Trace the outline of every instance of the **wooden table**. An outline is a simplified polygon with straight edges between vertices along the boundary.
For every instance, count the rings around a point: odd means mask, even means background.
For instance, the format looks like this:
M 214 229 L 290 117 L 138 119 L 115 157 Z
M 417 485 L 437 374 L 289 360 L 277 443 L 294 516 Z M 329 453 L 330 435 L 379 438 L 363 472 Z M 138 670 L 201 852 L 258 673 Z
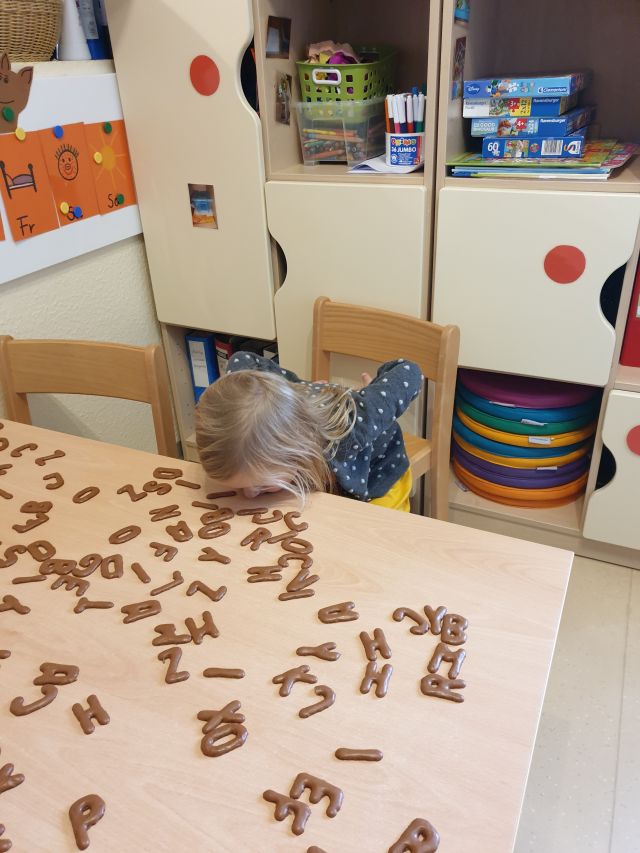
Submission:
M 414 818 L 427 818 L 441 834 L 440 853 L 505 853 L 512 848 L 572 559 L 571 553 L 325 495 L 314 496 L 302 514 L 310 528 L 298 535 L 313 543 L 314 597 L 278 601 L 301 564 L 292 561 L 280 582 L 247 583 L 247 568 L 277 564 L 283 543 L 261 545 L 256 553 L 239 542 L 256 527 L 250 516 L 233 516 L 227 535 L 206 542 L 197 535 L 205 508 L 191 506 L 215 488 L 197 465 L 4 421 L 0 457 L 0 488 L 12 498 L 0 497 L 0 559 L 8 547 L 46 539 L 58 549 L 55 558 L 77 560 L 90 553 L 123 555 L 123 577 L 106 580 L 98 569 L 88 579 L 87 599 L 113 601 L 115 607 L 74 613 L 78 590 L 50 589 L 55 573 L 42 582 L 12 584 L 15 577 L 37 575 L 41 566 L 28 552 L 0 571 L 0 596 L 15 595 L 31 612 L 0 611 L 0 648 L 12 653 L 0 663 L 0 765 L 12 763 L 25 782 L 0 794 L 0 819 L 16 853 L 77 850 L 68 817 L 69 806 L 85 794 L 97 794 L 106 802 L 106 814 L 89 832 L 92 853 L 120 851 L 305 851 L 314 844 L 327 853 L 385 853 Z M 461 677 L 466 683 L 462 704 L 422 694 L 420 684 L 440 636 L 410 633 L 414 621 L 391 619 L 397 607 L 421 608 L 441 605 L 469 620 Z M 326 799 L 314 805 L 303 836 L 292 835 L 290 818 L 276 823 L 273 808 L 261 795 L 269 788 L 286 795 L 299 772 L 311 773 L 344 791 L 344 806 L 333 820 L 325 815 Z M 184 635 L 187 616 L 201 626 L 203 611 L 210 611 L 220 636 L 179 646 L 188 680 L 168 685 L 158 653 L 171 646 L 152 646 L 156 624 L 173 622 Z M 238 699 L 248 735 L 245 744 L 224 755 L 209 758 L 200 750 L 204 723 L 196 717 L 201 710 L 218 710 Z M 382 628 L 392 651 L 393 672 L 385 698 L 359 693 L 367 661 L 359 632 Z M 34 682 L 44 661 L 79 666 L 77 681 L 59 686 L 54 702 L 28 716 L 13 716 L 8 707 L 17 695 L 29 703 L 42 695 Z M 303 720 L 297 711 L 319 700 L 311 684 L 296 683 L 288 697 L 281 698 L 272 677 L 302 663 L 337 695 L 334 706 Z M 71 709 L 95 693 L 111 720 L 86 736 Z M 169 494 L 143 492 L 157 466 L 179 467 L 197 489 L 167 479 Z M 349 600 L 355 602 L 358 621 L 322 625 L 318 608 Z M 52 501 L 46 522 L 23 534 L 11 529 L 36 516 L 19 511 L 26 501 Z M 154 599 L 162 605 L 161 614 L 123 625 L 122 605 Z M 296 656 L 298 646 L 335 642 L 341 657 L 335 662 Z M 380 749 L 381 762 L 339 761 L 334 754 L 338 747 Z M 297 509 L 290 500 L 269 496 L 248 503 L 236 497 L 216 501 L 235 510 L 252 505 Z M 195 578 L 229 591 L 216 603 L 202 593 L 184 594 Z M 247 676 L 238 680 L 202 677 L 205 667 L 242 668 Z M 175 543 L 164 528 L 184 519 L 195 534 L 189 542 Z M 110 533 L 137 524 L 142 533 L 123 545 L 109 544 Z M 230 565 L 197 561 L 202 548 L 210 546 L 231 557 Z M 175 545 L 179 552 L 171 563 L 153 555 L 151 541 Z M 150 510 L 178 503 L 180 517 L 151 522 Z M 152 598 L 149 590 L 170 580 L 177 569 L 185 582 Z M 87 486 L 99 486 L 100 493 L 82 504 L 71 498 Z M 147 496 L 136 501 L 116 491 L 126 483 Z M 144 584 L 130 568 L 137 561 L 152 580 Z M 59 449 L 66 455 L 36 465 L 36 460 Z M 281 520 L 268 526 L 275 535 L 287 529 Z M 38 448 L 11 455 L 19 446 L 31 442 Z

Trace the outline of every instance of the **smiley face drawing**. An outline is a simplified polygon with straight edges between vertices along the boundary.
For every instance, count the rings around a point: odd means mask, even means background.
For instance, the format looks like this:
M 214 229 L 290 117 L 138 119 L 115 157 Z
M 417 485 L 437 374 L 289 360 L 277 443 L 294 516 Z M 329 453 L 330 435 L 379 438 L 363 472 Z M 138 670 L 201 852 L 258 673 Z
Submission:
M 71 145 L 63 144 L 56 152 L 58 171 L 61 177 L 67 181 L 73 181 L 78 176 L 79 170 L 79 151 Z

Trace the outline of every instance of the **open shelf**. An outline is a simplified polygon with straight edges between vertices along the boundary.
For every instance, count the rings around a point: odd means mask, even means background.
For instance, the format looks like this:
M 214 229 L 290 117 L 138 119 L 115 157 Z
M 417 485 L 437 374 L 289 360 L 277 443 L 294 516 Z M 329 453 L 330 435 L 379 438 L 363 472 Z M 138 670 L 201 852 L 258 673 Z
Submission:
M 328 183 L 337 182 L 359 184 L 387 184 L 408 186 L 423 185 L 424 181 L 424 175 L 422 171 L 404 174 L 354 173 L 348 173 L 348 165 L 336 164 L 320 164 L 316 166 L 305 166 L 301 164 L 297 164 L 272 173 L 270 177 L 270 181 L 298 181 Z
M 640 155 L 636 155 L 625 167 L 614 172 L 608 180 L 584 180 L 574 179 L 568 180 L 513 178 L 459 178 L 447 176 L 444 181 L 444 185 L 448 187 L 476 187 L 486 189 L 532 190 L 543 191 L 570 192 L 605 192 L 640 193 Z
M 640 367 L 635 367 L 619 364 L 617 368 L 613 387 L 617 390 L 625 390 L 640 393 Z
M 456 43 L 466 38 L 466 56 L 463 75 L 465 79 L 499 76 L 540 75 L 586 70 L 592 72 L 591 81 L 578 100 L 581 105 L 595 104 L 597 109 L 592 136 L 602 139 L 615 138 L 623 142 L 640 140 L 640 113 L 629 106 L 640 101 L 640 54 L 635 47 L 640 23 L 640 7 L 635 0 L 541 0 L 534 4 L 507 3 L 502 0 L 474 0 L 468 27 L 453 22 L 454 0 L 443 0 L 443 42 L 437 177 L 439 185 L 532 190 L 555 190 L 579 192 L 640 192 L 640 157 L 606 181 L 492 178 L 458 179 L 447 177 L 446 160 L 478 148 L 479 139 L 471 140 L 469 119 L 462 118 L 462 99 L 451 100 L 453 59 Z M 629 62 L 621 62 L 621 56 L 630 57 Z
M 337 182 L 402 185 L 431 185 L 435 158 L 435 135 L 440 24 L 440 0 L 398 0 L 392 5 L 386 0 L 277 0 L 253 0 L 257 75 L 267 181 Z M 371 174 L 349 174 L 347 165 L 322 163 L 309 167 L 303 166 L 295 103 L 302 101 L 296 61 L 306 58 L 308 44 L 326 39 L 347 42 L 354 46 L 388 46 L 396 50 L 395 92 L 410 91 L 412 86 L 428 85 L 425 121 L 425 169 L 408 175 Z M 291 33 L 288 57 L 266 57 L 265 52 L 269 16 L 290 19 Z M 283 72 L 291 77 L 291 112 L 289 125 L 278 122 L 276 115 L 276 91 Z
M 540 509 L 508 506 L 482 498 L 471 491 L 463 491 L 455 475 L 451 472 L 449 495 L 449 503 L 452 510 L 459 510 L 494 519 L 505 520 L 522 526 L 551 531 L 565 535 L 580 535 L 584 501 L 583 495 L 573 502 L 556 508 Z

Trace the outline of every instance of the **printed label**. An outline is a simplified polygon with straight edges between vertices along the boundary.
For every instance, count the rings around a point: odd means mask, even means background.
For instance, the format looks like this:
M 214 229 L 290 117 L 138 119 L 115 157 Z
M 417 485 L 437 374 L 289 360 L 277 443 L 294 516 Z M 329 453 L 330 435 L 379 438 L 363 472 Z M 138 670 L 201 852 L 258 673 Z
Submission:
M 542 426 L 546 426 L 546 422 L 539 422 L 535 420 L 525 418 L 520 420 L 521 423 L 527 425 Z
M 193 341 L 189 341 L 189 350 L 195 386 L 200 387 L 206 387 L 210 384 L 209 379 L 209 375 L 206 362 L 204 342 Z
M 551 445 L 551 436 L 529 436 L 528 439 L 529 443 L 533 444 L 546 445 Z

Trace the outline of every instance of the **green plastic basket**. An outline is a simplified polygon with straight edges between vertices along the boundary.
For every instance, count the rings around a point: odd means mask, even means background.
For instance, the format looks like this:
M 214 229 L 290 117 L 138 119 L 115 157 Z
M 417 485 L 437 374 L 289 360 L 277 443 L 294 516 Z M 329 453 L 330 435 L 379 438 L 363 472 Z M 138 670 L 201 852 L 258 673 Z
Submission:
M 371 57 L 371 61 L 357 64 L 331 65 L 301 61 L 296 62 L 298 68 L 302 100 L 306 102 L 326 102 L 344 100 L 367 100 L 385 95 L 393 91 L 395 71 L 396 51 L 386 46 L 373 47 L 357 46 L 355 52 L 367 58 Z

